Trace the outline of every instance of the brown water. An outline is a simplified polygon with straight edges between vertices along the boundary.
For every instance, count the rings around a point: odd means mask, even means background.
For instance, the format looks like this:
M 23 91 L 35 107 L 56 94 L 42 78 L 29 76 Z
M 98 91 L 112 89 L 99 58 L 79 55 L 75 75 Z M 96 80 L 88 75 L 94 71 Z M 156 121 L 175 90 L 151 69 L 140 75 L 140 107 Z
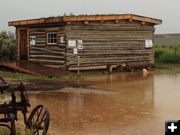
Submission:
M 88 83 L 92 85 L 92 89 L 82 89 L 66 88 L 58 92 L 49 92 L 31 93 L 30 96 L 32 107 L 37 104 L 42 104 L 46 105 L 49 109 L 51 114 L 51 120 L 49 132 L 54 135 L 133 135 L 131 134 L 140 135 L 164 135 L 164 124 L 165 120 L 180 119 L 180 75 L 163 75 L 159 74 L 155 75 L 153 73 L 147 77 L 142 77 L 141 73 L 115 73 L 110 75 L 104 75 L 93 77 L 87 80 Z

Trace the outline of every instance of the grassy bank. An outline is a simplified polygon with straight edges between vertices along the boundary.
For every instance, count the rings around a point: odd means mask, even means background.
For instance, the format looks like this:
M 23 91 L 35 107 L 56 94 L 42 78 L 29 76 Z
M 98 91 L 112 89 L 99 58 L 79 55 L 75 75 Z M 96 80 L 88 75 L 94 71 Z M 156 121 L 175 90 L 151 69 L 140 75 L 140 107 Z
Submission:
M 176 73 L 180 73 L 180 45 L 176 44 L 178 45 L 166 45 L 168 44 L 164 45 L 160 44 L 155 46 L 155 56 L 154 54 L 155 59 L 156 73 L 169 73 L 167 74 Z
M 11 132 L 7 129 L 0 129 L 0 135 L 9 135 L 10 133 Z M 28 131 L 24 133 L 23 134 L 18 132 L 16 132 L 16 135 L 32 135 L 32 133 L 31 133 Z
M 155 71 L 156 73 L 167 74 L 173 74 L 180 73 L 180 64 L 168 64 L 160 63 L 156 63 L 155 66 Z
M 160 63 L 173 64 L 180 64 L 180 45 L 156 45 L 155 50 L 155 59 L 156 63 Z
M 9 80 L 21 81 L 21 80 L 25 81 L 32 80 L 48 80 L 63 81 L 68 81 L 66 82 L 71 81 L 69 82 L 77 81 L 81 81 L 85 79 L 90 76 L 97 75 L 99 75 L 103 73 L 101 72 L 94 71 L 90 72 L 81 72 L 80 75 L 77 75 L 77 73 L 70 73 L 69 75 L 57 77 L 53 77 L 41 76 L 37 76 L 26 74 L 15 72 L 5 70 L 1 70 L 0 72 L 0 76 L 4 78 L 7 78 Z

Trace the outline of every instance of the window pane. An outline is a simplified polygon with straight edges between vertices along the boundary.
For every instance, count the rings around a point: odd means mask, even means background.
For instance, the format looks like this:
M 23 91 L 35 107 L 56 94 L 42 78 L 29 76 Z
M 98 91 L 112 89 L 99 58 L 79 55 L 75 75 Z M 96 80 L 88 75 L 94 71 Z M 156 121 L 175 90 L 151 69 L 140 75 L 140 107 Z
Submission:
M 51 39 L 51 43 L 54 43 L 52 37 Z
M 50 37 L 48 40 L 48 43 L 51 43 Z
M 56 37 L 54 40 L 54 43 L 57 43 Z
M 57 33 L 48 33 L 47 36 L 48 36 L 47 39 L 49 40 L 47 40 L 49 44 L 53 43 L 51 44 L 57 43 Z

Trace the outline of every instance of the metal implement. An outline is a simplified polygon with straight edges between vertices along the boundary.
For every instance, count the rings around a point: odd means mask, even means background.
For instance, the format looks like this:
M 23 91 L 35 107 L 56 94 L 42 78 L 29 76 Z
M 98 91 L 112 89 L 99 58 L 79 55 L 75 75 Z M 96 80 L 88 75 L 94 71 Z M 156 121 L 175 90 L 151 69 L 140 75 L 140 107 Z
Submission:
M 27 119 L 28 107 L 30 107 L 29 99 L 28 99 L 26 90 L 22 82 L 18 85 L 18 87 L 13 88 L 9 86 L 1 76 L 0 78 L 0 90 L 1 94 L 8 93 L 6 94 L 10 94 L 11 98 L 10 102 L 8 103 L 6 103 L 0 104 L 0 126 L 3 127 L 8 128 L 10 131 L 10 135 L 16 135 L 16 128 L 15 123 L 18 119 L 17 113 L 20 112 L 22 112 L 24 120 L 24 124 L 26 125 L 26 128 L 30 129 L 33 135 L 46 135 L 49 127 L 50 115 L 50 114 L 47 108 L 42 105 L 40 105 L 36 106 L 30 114 L 28 118 Z M 20 92 L 20 101 L 17 101 L 16 93 L 19 92 Z

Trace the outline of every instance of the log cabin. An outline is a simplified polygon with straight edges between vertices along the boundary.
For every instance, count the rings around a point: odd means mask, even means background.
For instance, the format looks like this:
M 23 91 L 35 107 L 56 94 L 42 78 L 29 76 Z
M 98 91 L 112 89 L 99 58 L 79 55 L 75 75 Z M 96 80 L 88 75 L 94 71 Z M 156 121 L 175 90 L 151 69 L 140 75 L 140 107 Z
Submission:
M 70 16 L 65 16 L 44 18 L 34 19 L 15 21 L 10 21 L 7 25 L 16 27 L 17 55 L 17 60 L 22 61 L 28 61 L 41 64 L 47 66 L 56 67 L 61 69 L 72 70 L 77 70 L 78 61 L 79 61 L 81 70 L 100 69 L 107 68 L 130 67 L 141 67 L 145 65 L 150 66 L 154 65 L 154 47 L 153 45 L 154 41 L 155 25 L 159 25 L 163 22 L 159 19 L 142 16 L 131 14 L 114 14 L 112 15 L 92 15 Z

